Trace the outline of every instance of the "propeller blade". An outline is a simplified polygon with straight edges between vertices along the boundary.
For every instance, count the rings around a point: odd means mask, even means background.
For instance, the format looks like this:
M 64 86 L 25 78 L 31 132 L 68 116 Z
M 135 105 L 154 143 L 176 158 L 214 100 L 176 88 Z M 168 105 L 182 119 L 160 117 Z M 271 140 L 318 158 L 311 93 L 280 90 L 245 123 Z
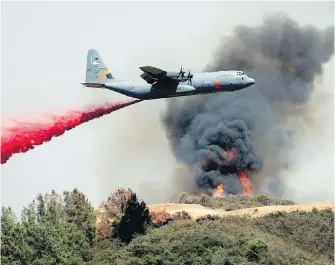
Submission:
M 189 69 L 188 72 L 188 77 L 189 79 L 193 78 L 193 76 L 190 71 Z

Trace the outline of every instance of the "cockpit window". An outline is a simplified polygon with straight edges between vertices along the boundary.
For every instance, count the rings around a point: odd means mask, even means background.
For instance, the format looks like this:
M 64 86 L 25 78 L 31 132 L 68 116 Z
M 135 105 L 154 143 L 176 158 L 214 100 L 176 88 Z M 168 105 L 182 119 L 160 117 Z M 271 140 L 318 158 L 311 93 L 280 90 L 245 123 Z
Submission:
M 241 76 L 245 76 L 247 75 L 243 72 L 239 71 L 238 70 L 237 75 Z

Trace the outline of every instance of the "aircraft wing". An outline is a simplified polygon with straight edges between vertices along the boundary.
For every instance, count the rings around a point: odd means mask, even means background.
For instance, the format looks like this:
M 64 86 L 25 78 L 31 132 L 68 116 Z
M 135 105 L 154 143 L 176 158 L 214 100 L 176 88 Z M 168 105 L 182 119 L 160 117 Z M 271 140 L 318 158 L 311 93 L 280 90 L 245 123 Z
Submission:
M 167 71 L 162 70 L 158 68 L 151 66 L 141 66 L 143 67 L 139 67 L 142 71 L 152 76 L 163 76 L 167 74 Z
M 167 75 L 168 72 L 164 70 L 160 69 L 156 67 L 150 66 L 141 66 L 143 67 L 139 67 L 144 73 L 141 74 L 141 76 L 147 83 L 152 84 L 156 82 L 156 83 L 160 82 L 159 83 L 170 85 L 174 85 L 177 86 L 179 82 L 179 80 L 174 79 Z
M 155 84 L 153 83 L 157 82 L 157 79 L 156 79 L 152 77 L 148 74 L 147 73 L 143 73 L 140 75 L 147 83 L 151 84 Z

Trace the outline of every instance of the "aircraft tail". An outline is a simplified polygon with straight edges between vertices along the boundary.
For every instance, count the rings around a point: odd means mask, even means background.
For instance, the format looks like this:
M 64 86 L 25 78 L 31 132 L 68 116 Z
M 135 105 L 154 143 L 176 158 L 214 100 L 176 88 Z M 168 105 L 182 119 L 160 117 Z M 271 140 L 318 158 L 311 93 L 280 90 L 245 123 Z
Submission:
M 84 85 L 89 86 L 101 86 L 114 78 L 106 66 L 97 50 L 93 49 L 90 49 L 87 54 L 87 58 L 86 73 L 85 83 L 81 83 Z

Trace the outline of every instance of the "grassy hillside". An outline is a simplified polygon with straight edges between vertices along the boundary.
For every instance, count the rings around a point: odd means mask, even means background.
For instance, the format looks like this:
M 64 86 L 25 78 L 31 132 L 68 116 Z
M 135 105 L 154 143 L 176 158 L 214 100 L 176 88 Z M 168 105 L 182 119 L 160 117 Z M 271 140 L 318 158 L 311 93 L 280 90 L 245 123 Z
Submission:
M 118 245 L 117 239 L 107 239 L 100 243 L 96 249 L 93 259 L 89 264 L 117 264 L 121 265 L 132 264 L 165 264 L 169 265 L 196 264 L 218 264 L 305 264 L 330 264 L 334 257 L 334 245 L 333 234 L 334 218 L 332 210 L 315 210 L 311 212 L 295 212 L 287 213 L 283 212 L 269 215 L 262 218 L 253 219 L 242 217 L 229 216 L 222 218 L 207 216 L 196 221 L 188 220 L 180 220 L 171 222 L 159 228 L 150 228 L 146 235 L 138 236 L 127 245 Z
M 312 209 L 311 205 L 301 207 L 304 211 L 290 210 L 290 212 L 277 212 L 273 210 L 281 207 L 300 208 L 294 202 L 270 197 L 266 195 L 261 195 L 250 197 L 229 196 L 229 197 L 192 196 L 182 193 L 180 199 L 180 204 L 165 204 L 149 205 L 153 226 L 147 231 L 146 235 L 138 235 L 127 245 L 121 244 L 115 239 L 106 239 L 97 246 L 94 257 L 89 264 L 118 264 L 122 265 L 133 264 L 164 264 L 168 265 L 191 264 L 231 265 L 236 264 L 330 264 L 334 257 L 333 251 L 334 245 L 333 233 L 334 227 L 333 205 L 329 203 L 317 204 L 322 210 Z M 250 209 L 254 207 L 272 208 L 273 213 L 268 213 L 257 218 L 250 218 L 243 213 L 244 209 L 261 212 L 262 208 Z M 238 216 L 227 216 L 234 213 Z M 324 209 L 329 205 L 330 209 Z M 220 217 L 214 213 L 220 213 Z
M 243 264 L 247 265 L 294 264 L 330 264 L 334 258 L 334 224 L 333 203 L 318 203 L 313 210 L 311 205 L 296 205 L 290 201 L 283 201 L 263 195 L 252 197 L 238 197 L 214 198 L 204 195 L 199 197 L 181 194 L 180 204 L 156 205 L 147 206 L 143 201 L 139 201 L 131 190 L 119 189 L 110 195 L 102 204 L 98 215 L 84 194 L 75 188 L 72 192 L 64 192 L 62 196 L 54 191 L 50 194 L 39 194 L 34 201 L 22 210 L 22 218 L 19 223 L 10 208 L 2 207 L 1 224 L 1 264 L 13 264 L 52 265 L 56 264 L 73 265 L 113 264 L 118 265 L 226 265 Z M 250 214 L 250 212 L 263 212 L 263 214 Z

